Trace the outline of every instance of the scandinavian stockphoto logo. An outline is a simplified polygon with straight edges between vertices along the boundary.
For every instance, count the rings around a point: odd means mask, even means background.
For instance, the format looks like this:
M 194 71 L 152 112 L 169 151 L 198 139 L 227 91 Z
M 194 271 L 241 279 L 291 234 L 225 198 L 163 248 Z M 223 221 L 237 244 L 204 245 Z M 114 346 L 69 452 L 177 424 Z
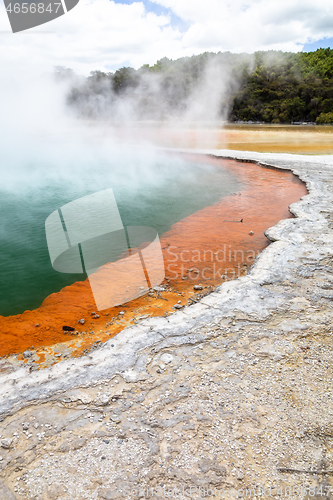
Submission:
M 79 0 L 39 0 L 35 1 L 15 0 L 4 0 L 5 6 L 13 33 L 23 31 L 35 27 L 53 20 L 63 15 L 72 9 L 78 4 Z
M 124 228 L 112 189 L 108 189 L 74 200 L 55 211 L 46 219 L 45 226 L 47 243 L 52 266 L 56 271 L 64 273 L 87 273 L 98 311 L 106 309 L 132 300 L 148 293 L 149 289 L 160 284 L 165 276 L 165 270 L 161 246 L 157 232 L 152 228 L 141 226 L 132 226 Z

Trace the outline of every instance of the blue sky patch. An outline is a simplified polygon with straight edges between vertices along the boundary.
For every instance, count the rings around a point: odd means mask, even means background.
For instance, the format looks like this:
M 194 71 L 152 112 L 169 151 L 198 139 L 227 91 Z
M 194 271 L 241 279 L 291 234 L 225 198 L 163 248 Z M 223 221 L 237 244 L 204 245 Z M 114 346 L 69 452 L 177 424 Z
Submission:
M 333 38 L 325 38 L 318 41 L 310 43 L 305 44 L 303 48 L 304 53 L 305 52 L 309 52 L 314 51 L 320 48 L 332 48 L 333 50 Z
M 179 31 L 184 32 L 189 28 L 190 24 L 186 22 L 181 18 L 174 14 L 172 10 L 164 7 L 153 2 L 149 0 L 112 0 L 116 3 L 121 4 L 126 4 L 128 5 L 137 2 L 143 3 L 147 12 L 152 12 L 158 15 L 164 15 L 170 17 L 170 23 L 172 27 L 179 29 Z

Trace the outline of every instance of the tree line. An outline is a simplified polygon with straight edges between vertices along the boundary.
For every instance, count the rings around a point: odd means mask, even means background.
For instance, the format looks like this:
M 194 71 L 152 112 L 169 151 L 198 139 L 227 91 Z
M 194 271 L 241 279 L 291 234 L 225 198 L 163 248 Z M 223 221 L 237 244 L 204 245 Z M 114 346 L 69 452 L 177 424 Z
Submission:
M 90 119 L 101 119 L 118 120 L 125 118 L 144 120 L 167 120 L 189 116 L 188 112 L 195 103 L 203 103 L 203 113 L 214 111 L 215 119 L 224 119 L 230 122 L 301 123 L 333 124 L 333 49 L 319 49 L 313 52 L 288 53 L 277 51 L 263 51 L 253 54 L 209 53 L 173 60 L 164 57 L 152 66 L 147 64 L 136 70 L 130 67 L 124 67 L 113 72 L 92 71 L 88 77 L 79 77 L 70 70 L 60 67 L 56 68 L 56 78 L 70 80 L 67 103 L 78 116 Z M 217 98 L 209 101 L 212 110 L 205 109 L 206 97 L 215 94 Z

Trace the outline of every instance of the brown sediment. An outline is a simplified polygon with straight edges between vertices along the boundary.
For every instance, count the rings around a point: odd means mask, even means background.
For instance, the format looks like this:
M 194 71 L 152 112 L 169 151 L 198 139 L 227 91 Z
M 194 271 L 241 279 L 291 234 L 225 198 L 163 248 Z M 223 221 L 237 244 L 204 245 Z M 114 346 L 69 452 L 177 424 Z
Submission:
M 244 275 L 260 251 L 270 244 L 263 232 L 282 219 L 293 217 L 287 207 L 307 193 L 305 185 L 291 173 L 260 167 L 255 164 L 205 157 L 187 155 L 187 158 L 223 166 L 235 174 L 245 186 L 241 191 L 195 213 L 175 224 L 160 238 L 167 276 L 163 283 L 164 291 L 156 291 L 120 306 L 97 312 L 88 280 L 75 283 L 47 297 L 38 309 L 7 317 L 0 316 L 0 356 L 22 352 L 29 348 L 35 348 L 41 364 L 48 353 L 52 353 L 52 348 L 40 349 L 44 347 L 64 343 L 74 357 L 88 349 L 97 341 L 104 342 L 143 316 L 161 316 L 173 312 L 175 304 L 184 305 L 207 293 L 226 279 L 231 279 Z M 63 332 L 64 324 L 75 328 L 76 332 Z M 193 290 L 195 285 L 203 286 L 201 290 Z M 77 322 L 82 318 L 86 319 L 83 325 Z

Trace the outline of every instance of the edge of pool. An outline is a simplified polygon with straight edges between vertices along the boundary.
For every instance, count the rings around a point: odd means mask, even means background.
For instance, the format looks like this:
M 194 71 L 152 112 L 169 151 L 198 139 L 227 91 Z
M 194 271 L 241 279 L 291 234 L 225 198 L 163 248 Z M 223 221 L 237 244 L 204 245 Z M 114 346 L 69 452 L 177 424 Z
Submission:
M 259 255 L 249 273 L 244 277 L 224 283 L 214 292 L 196 304 L 185 308 L 166 318 L 162 317 L 150 318 L 124 330 L 91 354 L 74 359 L 64 360 L 46 369 L 30 372 L 28 365 L 19 364 L 15 355 L 5 358 L 6 366 L 13 366 L 0 375 L 0 414 L 2 419 L 23 407 L 57 397 L 63 392 L 76 388 L 89 386 L 119 374 L 126 383 L 144 380 L 150 377 L 147 368 L 154 353 L 167 348 L 175 348 L 179 345 L 200 343 L 214 336 L 214 326 L 224 318 L 226 331 L 232 332 L 234 319 L 240 315 L 245 315 L 263 323 L 275 310 L 282 310 L 293 295 L 297 299 L 299 286 L 297 270 L 301 269 L 304 261 L 319 261 L 326 258 L 333 259 L 333 155 L 317 156 L 244 152 L 225 150 L 171 149 L 168 151 L 212 155 L 218 157 L 252 161 L 258 164 L 291 171 L 305 183 L 309 193 L 289 208 L 296 218 L 282 220 L 266 231 L 267 237 L 274 242 Z M 277 284 L 288 280 L 292 289 L 283 294 Z M 272 285 L 269 289 L 263 285 Z

